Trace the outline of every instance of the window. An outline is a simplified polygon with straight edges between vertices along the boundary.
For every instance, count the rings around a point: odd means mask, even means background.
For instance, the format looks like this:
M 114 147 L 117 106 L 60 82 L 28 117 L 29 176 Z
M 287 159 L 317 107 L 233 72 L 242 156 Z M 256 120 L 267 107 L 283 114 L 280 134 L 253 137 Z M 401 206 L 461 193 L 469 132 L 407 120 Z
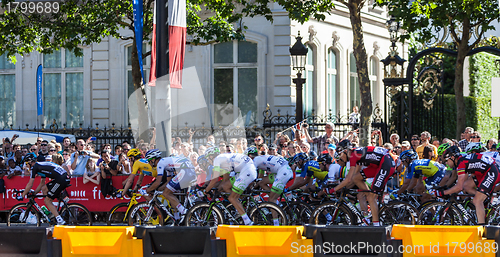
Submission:
M 369 72 L 370 70 L 369 76 L 371 92 L 373 104 L 374 106 L 377 101 L 378 103 L 378 68 L 379 62 L 375 57 L 371 57 L 370 59 L 370 63 Z
M 326 91 L 327 95 L 327 114 L 331 112 L 335 116 L 337 108 L 336 104 L 337 92 L 337 53 L 332 49 L 328 49 L 327 72 L 327 87 Z
M 315 81 L 315 69 L 314 62 L 315 54 L 314 49 L 310 46 L 312 45 L 306 44 L 308 50 L 305 71 L 305 75 L 306 81 L 303 90 L 303 105 L 304 111 L 307 115 L 311 115 L 314 108 L 314 97 L 315 91 L 314 87 Z
M 43 66 L 44 70 L 43 81 L 43 96 L 44 104 L 43 123 L 47 126 L 55 122 L 59 124 L 66 123 L 67 127 L 79 127 L 84 120 L 84 109 L 83 92 L 84 88 L 83 81 L 83 57 L 78 57 L 68 50 L 57 50 L 50 54 L 43 54 Z
M 213 72 L 214 86 L 213 91 L 214 99 L 214 115 L 215 125 L 220 126 L 226 126 L 231 124 L 235 121 L 240 121 L 246 126 L 257 125 L 257 103 L 258 105 L 257 92 L 258 81 L 257 72 L 257 44 L 252 42 L 244 41 L 235 41 L 215 44 L 213 53 L 214 67 Z
M 12 125 L 10 124 L 15 124 L 16 119 L 15 112 L 16 114 L 15 102 L 16 98 L 15 93 L 15 64 L 11 63 L 6 55 L 1 55 L 0 58 L 0 128 L 6 127 Z
M 353 52 L 352 54 L 351 52 L 349 61 L 350 61 L 349 65 L 350 69 L 350 85 L 349 83 L 350 91 L 350 95 L 349 93 L 350 99 L 350 109 L 351 111 L 354 106 L 360 106 L 360 94 L 359 83 L 356 65 L 356 61 Z

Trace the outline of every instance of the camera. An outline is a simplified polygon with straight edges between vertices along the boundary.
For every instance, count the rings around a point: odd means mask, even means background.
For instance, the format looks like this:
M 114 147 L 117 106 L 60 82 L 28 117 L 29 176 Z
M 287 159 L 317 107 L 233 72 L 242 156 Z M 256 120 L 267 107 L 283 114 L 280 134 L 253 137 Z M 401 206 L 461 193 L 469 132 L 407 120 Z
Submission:
M 87 153 L 84 151 L 79 151 L 79 153 L 78 151 L 79 155 L 83 155 Z
M 107 167 L 108 166 L 107 163 L 103 162 L 103 167 Z

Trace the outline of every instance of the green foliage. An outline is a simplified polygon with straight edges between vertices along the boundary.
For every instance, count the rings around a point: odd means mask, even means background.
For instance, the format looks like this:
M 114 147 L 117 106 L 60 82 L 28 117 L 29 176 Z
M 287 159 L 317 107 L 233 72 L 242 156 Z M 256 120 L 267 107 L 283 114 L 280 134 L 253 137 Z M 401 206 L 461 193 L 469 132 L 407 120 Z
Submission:
M 470 95 L 476 97 L 484 97 L 491 98 L 491 78 L 498 76 L 498 70 L 495 64 L 495 60 L 499 58 L 494 55 L 487 53 L 482 52 L 474 55 L 470 57 L 470 64 L 469 68 L 470 80 Z

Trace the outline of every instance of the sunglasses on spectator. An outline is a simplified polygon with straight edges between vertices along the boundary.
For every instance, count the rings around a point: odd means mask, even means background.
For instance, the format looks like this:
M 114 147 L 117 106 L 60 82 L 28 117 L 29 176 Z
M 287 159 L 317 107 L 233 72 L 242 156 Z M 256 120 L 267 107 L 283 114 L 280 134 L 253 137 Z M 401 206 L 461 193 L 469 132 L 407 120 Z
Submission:
M 63 153 L 63 155 L 70 155 L 67 153 Z
M 260 138 L 256 138 L 253 140 L 258 141 L 263 140 Z
M 41 144 L 41 146 L 48 146 L 48 144 Z
M 56 152 L 56 149 L 50 149 L 49 152 Z
M 415 141 L 420 140 L 417 138 L 413 138 L 410 140 Z
M 403 147 L 397 146 L 393 148 L 397 149 L 401 149 Z
M 131 149 L 125 148 L 123 148 L 123 151 L 127 151 Z
M 471 138 L 480 138 L 482 137 L 476 136 L 471 136 Z

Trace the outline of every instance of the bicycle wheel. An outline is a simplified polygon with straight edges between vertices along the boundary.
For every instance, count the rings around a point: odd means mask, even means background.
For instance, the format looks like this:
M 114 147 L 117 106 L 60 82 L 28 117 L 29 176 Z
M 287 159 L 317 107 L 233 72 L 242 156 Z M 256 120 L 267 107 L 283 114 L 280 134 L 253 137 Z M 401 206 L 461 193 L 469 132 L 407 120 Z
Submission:
M 108 214 L 106 218 L 106 221 L 108 226 L 113 225 L 117 225 L 124 226 L 128 225 L 128 219 L 127 221 L 128 215 L 127 211 L 129 208 L 129 203 L 120 203 L 116 205 L 115 205 Z M 132 206 L 133 207 L 129 209 L 131 209 L 134 207 Z
M 254 225 L 274 225 L 273 216 L 273 211 L 276 212 L 278 221 L 279 221 L 279 225 L 287 225 L 287 218 L 285 213 L 277 204 L 266 202 L 264 202 L 257 205 L 256 207 L 251 209 L 248 216 L 254 223 Z
M 355 220 L 350 210 L 345 206 L 335 202 L 326 202 L 315 209 L 309 221 L 310 224 L 323 225 L 351 225 L 355 224 Z
M 139 225 L 150 225 L 154 226 L 158 225 L 163 226 L 164 222 L 162 213 L 161 213 L 160 209 L 153 205 L 153 206 L 149 205 L 148 203 L 144 202 L 145 203 L 140 203 L 136 205 L 130 210 L 128 219 L 128 223 L 130 226 Z
M 215 227 L 215 228 L 219 225 L 224 223 L 223 220 L 223 216 L 221 211 L 217 206 L 213 205 L 212 206 L 208 203 L 201 202 L 196 204 L 191 208 L 187 211 L 185 218 L 185 226 L 210 227 Z
M 500 205 L 496 204 L 498 205 L 495 205 L 491 206 L 489 211 L 487 210 L 486 220 L 486 224 L 489 225 L 496 225 L 500 224 Z
M 225 206 L 225 207 L 227 211 L 228 212 L 220 210 L 223 212 L 223 224 L 234 225 L 244 224 L 243 218 L 241 216 L 234 206 L 230 203 Z
M 421 210 L 417 220 L 417 224 L 422 225 L 461 225 L 463 224 L 461 212 L 453 205 L 447 210 L 445 210 L 447 203 L 443 202 L 436 202 L 429 204 Z
M 60 215 L 63 219 L 65 221 L 66 221 L 68 225 L 83 226 L 91 226 L 92 224 L 92 217 L 90 213 L 87 208 L 80 204 L 76 203 L 70 203 L 65 207 L 61 210 Z
M 293 202 L 289 204 L 284 206 L 283 209 L 287 215 L 288 224 L 291 225 L 303 225 L 309 222 L 310 217 L 311 218 L 313 211 L 308 205 L 303 202 Z
M 380 208 L 379 212 L 379 216 L 380 222 L 384 225 L 402 224 L 411 225 L 415 225 L 418 217 L 418 211 L 414 207 L 409 204 L 405 202 L 399 201 L 391 201 Z
M 40 226 L 40 218 L 39 214 L 35 209 L 35 207 L 31 206 L 29 211 L 27 210 L 28 206 L 28 204 L 24 203 L 20 203 L 11 208 L 11 209 L 8 214 L 7 221 L 7 226 Z M 28 213 L 28 215 L 25 214 Z

